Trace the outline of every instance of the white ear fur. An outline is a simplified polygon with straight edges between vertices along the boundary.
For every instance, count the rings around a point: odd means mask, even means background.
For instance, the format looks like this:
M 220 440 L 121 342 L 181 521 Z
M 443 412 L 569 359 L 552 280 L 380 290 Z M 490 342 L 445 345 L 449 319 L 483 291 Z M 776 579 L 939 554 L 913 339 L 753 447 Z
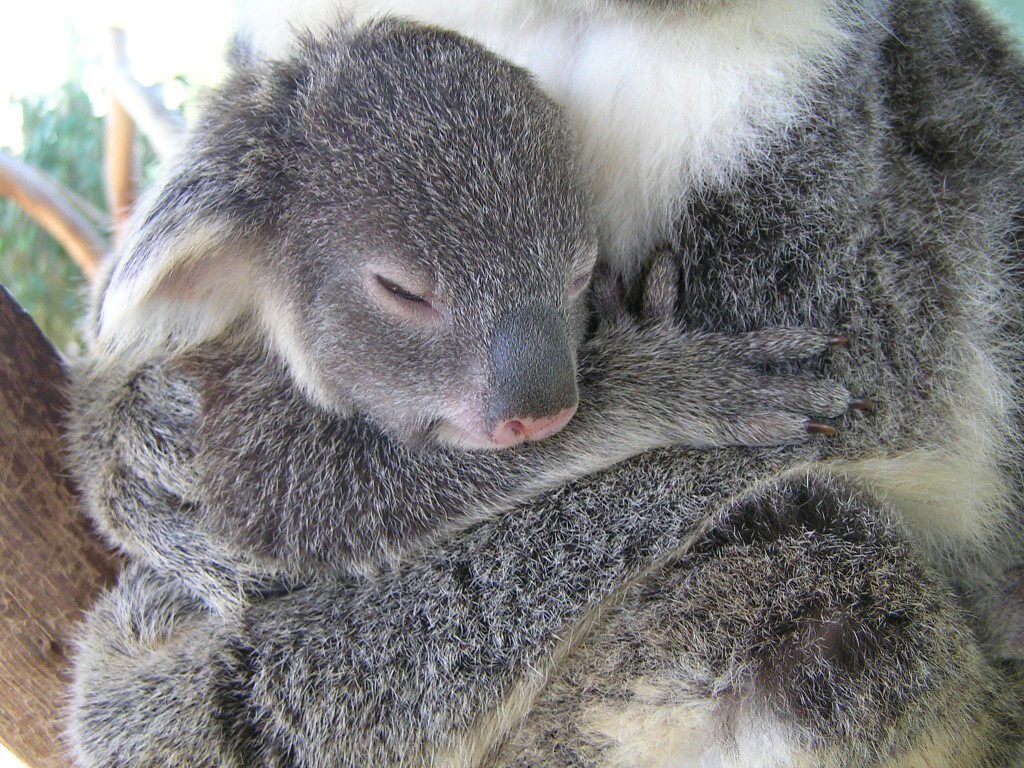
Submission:
M 267 274 L 257 243 L 240 236 L 229 220 L 203 220 L 201 215 L 185 216 L 170 210 L 164 218 L 158 212 L 131 238 L 101 295 L 97 318 L 96 353 L 134 362 L 176 353 L 221 335 L 236 320 L 246 314 L 286 364 L 294 381 L 311 400 L 330 410 L 342 412 L 344 406 L 331 398 L 327 384 L 311 357 L 296 300 L 280 279 Z
M 100 300 L 97 322 L 97 351 L 133 358 L 143 358 L 157 353 L 179 351 L 214 337 L 241 315 L 255 306 L 261 281 L 257 280 L 252 248 L 237 238 L 234 228 L 225 221 L 188 221 L 179 219 L 175 228 L 153 236 L 153 227 L 145 226 L 132 238 L 114 268 Z

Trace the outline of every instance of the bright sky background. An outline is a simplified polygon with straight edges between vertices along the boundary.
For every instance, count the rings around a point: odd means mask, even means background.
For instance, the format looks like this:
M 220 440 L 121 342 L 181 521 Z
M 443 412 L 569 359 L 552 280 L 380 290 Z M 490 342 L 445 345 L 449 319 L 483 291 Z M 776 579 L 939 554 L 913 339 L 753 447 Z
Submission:
M 220 75 L 234 7 L 232 0 L 177 0 L 171 3 L 154 3 L 136 0 L 9 0 L 5 3 L 4 22 L 0 27 L 0 144 L 15 147 L 20 140 L 20 110 L 11 107 L 11 99 L 26 95 L 50 93 L 76 74 L 76 59 L 82 62 L 82 80 L 90 95 L 102 95 L 105 81 L 103 63 L 108 44 L 108 27 L 115 25 L 126 29 L 128 53 L 136 76 L 144 85 L 168 80 L 179 74 L 187 74 L 195 83 L 214 82 Z
M 24 764 L 3 747 L 3 745 L 0 745 L 0 768 L 25 768 Z

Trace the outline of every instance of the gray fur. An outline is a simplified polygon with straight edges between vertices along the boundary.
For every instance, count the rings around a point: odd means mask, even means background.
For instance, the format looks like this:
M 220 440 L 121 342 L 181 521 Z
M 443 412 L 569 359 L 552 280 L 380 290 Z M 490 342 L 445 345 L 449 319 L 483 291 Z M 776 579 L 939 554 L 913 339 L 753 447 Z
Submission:
M 367 577 L 320 577 L 217 616 L 153 564 L 136 563 L 89 616 L 77 674 L 73 737 L 83 763 L 103 765 L 133 753 L 138 764 L 265 765 L 637 765 L 1020 766 L 1024 725 L 1016 629 L 1005 622 L 1020 558 L 1020 254 L 1024 180 L 1024 68 L 1006 40 L 972 4 L 933 0 L 894 0 L 865 6 L 840 4 L 848 40 L 821 64 L 803 112 L 725 183 L 685 196 L 669 247 L 681 276 L 677 316 L 690 328 L 737 332 L 777 324 L 848 328 L 855 333 L 850 353 L 802 366 L 873 394 L 878 409 L 867 419 L 848 417 L 840 440 L 781 448 L 654 451 L 563 486 L 511 512 L 492 515 Z
M 241 70 L 215 95 L 177 171 L 155 197 L 99 299 L 96 353 L 76 372 L 70 433 L 75 463 L 92 514 L 112 542 L 160 569 L 175 572 L 189 589 L 220 611 L 253 594 L 325 573 L 370 571 L 424 540 L 516 506 L 564 482 L 598 471 L 645 450 L 670 445 L 758 445 L 807 440 L 808 414 L 839 415 L 848 407 L 846 388 L 828 381 L 762 371 L 760 366 L 821 353 L 830 339 L 818 331 L 785 328 L 741 335 L 684 334 L 657 313 L 671 313 L 671 304 L 653 302 L 645 325 L 623 319 L 604 326 L 581 348 L 594 237 L 575 177 L 568 131 L 556 110 L 523 72 L 450 33 L 386 23 L 354 32 L 345 24 L 290 59 Z M 219 280 L 223 255 L 243 239 L 258 287 L 248 310 L 212 340 L 202 337 L 188 319 L 163 327 L 143 314 L 164 300 L 185 314 L 219 310 L 245 289 Z M 580 405 L 560 434 L 503 451 L 467 452 L 444 442 L 445 423 L 469 413 L 458 428 L 486 437 L 500 419 L 541 417 Z M 261 304 L 285 305 L 294 303 L 298 330 L 284 342 L 262 339 L 260 328 L 290 310 L 259 318 Z M 144 298 L 109 341 L 107 308 L 126 287 Z M 380 271 L 396 282 L 429 285 L 431 303 L 390 296 L 375 279 Z M 211 221 L 220 235 L 196 255 L 179 244 Z M 131 337 L 132 322 L 144 324 L 148 338 Z M 147 340 L 172 348 L 147 352 Z

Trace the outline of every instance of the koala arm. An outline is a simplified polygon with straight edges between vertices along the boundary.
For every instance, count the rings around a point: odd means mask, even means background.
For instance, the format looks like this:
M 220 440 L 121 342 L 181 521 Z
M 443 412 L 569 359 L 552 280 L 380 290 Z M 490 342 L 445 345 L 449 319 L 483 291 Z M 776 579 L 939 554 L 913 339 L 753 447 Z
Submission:
M 831 341 L 825 333 L 800 329 L 777 329 L 741 335 L 683 334 L 673 323 L 619 319 L 599 330 L 580 352 L 581 398 L 578 414 L 555 436 L 505 451 L 471 453 L 433 447 L 414 449 L 399 443 L 366 419 L 338 417 L 309 402 L 294 386 L 283 368 L 264 356 L 251 354 L 211 364 L 225 366 L 206 396 L 206 406 L 198 428 L 196 461 L 209 524 L 234 542 L 284 565 L 299 564 L 312 570 L 351 570 L 391 561 L 414 544 L 522 504 L 569 481 L 587 476 L 648 450 L 675 445 L 705 448 L 733 445 L 754 446 L 799 442 L 808 439 L 808 413 L 835 417 L 849 408 L 849 392 L 833 382 L 798 375 L 765 373 L 760 366 L 820 354 Z
M 520 505 L 567 482 L 593 474 L 647 450 L 674 445 L 706 448 L 727 445 L 755 446 L 806 441 L 810 415 L 837 416 L 849 406 L 848 391 L 833 382 L 798 375 L 765 373 L 762 366 L 820 354 L 833 341 L 821 332 L 802 329 L 775 329 L 740 335 L 682 333 L 671 319 L 674 295 L 654 271 L 648 285 L 645 317 L 628 318 L 616 299 L 601 293 L 599 315 L 606 320 L 579 352 L 581 403 L 576 416 L 555 436 L 505 451 L 469 453 L 433 447 L 409 448 L 365 418 L 340 416 L 315 405 L 298 390 L 284 367 L 257 344 L 218 342 L 185 356 L 148 364 L 137 370 L 96 363 L 81 366 L 75 377 L 69 437 L 87 507 L 112 542 L 157 568 L 175 574 L 218 613 L 234 611 L 251 596 L 307 579 L 313 573 L 366 570 L 394 560 L 412 546 Z
M 91 614 L 79 655 L 73 707 L 74 739 L 83 765 L 129 763 L 237 766 L 457 764 L 457 757 L 498 742 L 532 696 L 573 636 L 571 628 L 599 615 L 612 596 L 656 561 L 673 553 L 712 522 L 708 516 L 758 475 L 779 469 L 795 452 L 814 450 L 811 444 L 785 451 L 670 451 L 648 454 L 597 477 L 540 498 L 535 504 L 472 527 L 442 547 L 425 550 L 372 579 L 325 579 L 289 593 L 254 602 L 225 620 L 198 609 L 167 576 L 133 564 L 116 590 Z M 716 464 L 733 458 L 735 471 L 715 472 Z

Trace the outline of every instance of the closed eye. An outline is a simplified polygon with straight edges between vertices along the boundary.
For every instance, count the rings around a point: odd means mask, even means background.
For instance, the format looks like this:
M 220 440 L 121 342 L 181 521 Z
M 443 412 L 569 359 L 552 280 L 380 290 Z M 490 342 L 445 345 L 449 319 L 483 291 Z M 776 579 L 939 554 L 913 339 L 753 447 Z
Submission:
M 432 307 L 431 301 L 426 297 L 418 294 L 378 274 L 375 277 L 377 284 L 388 293 L 396 298 L 408 303 L 421 305 L 425 307 Z

